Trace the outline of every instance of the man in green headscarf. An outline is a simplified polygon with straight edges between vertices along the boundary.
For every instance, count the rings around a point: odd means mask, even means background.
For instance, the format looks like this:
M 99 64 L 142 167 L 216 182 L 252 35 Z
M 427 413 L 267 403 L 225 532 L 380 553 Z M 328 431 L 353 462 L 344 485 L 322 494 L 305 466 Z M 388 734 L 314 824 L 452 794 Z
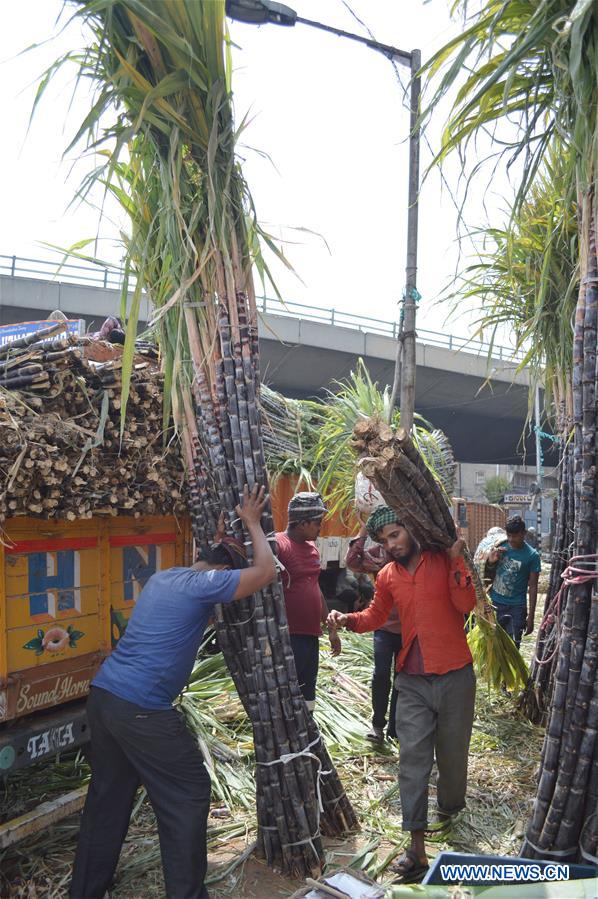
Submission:
M 411 843 L 394 869 L 402 883 L 421 879 L 428 866 L 424 835 L 428 826 L 428 794 L 430 771 L 435 757 L 438 769 L 437 796 L 439 819 L 448 820 L 465 806 L 468 753 L 474 715 L 475 679 L 464 627 L 464 616 L 475 607 L 475 591 L 462 557 L 463 541 L 458 539 L 447 551 L 423 550 L 400 521 L 396 512 L 388 507 L 380 507 L 368 518 L 367 531 L 384 549 L 390 560 L 377 575 L 374 599 L 365 611 L 348 614 L 332 611 L 327 621 L 335 627 L 347 627 L 358 634 L 376 630 L 385 622 L 393 608 L 397 610 L 402 626 L 402 648 L 397 658 L 395 684 L 397 688 L 396 730 L 400 748 L 400 769 L 399 780 L 404 829 L 411 833 Z
M 394 686 L 394 673 L 398 655 L 402 647 L 401 623 L 397 611 L 393 607 L 386 622 L 373 632 L 374 664 L 371 685 L 372 715 L 372 725 L 365 738 L 376 744 L 384 743 L 386 727 L 389 738 L 396 738 L 396 706 L 397 692 Z M 377 541 L 375 536 L 380 527 L 390 519 L 391 523 L 396 521 L 396 513 L 387 507 L 382 507 L 378 514 L 374 511 L 369 517 L 368 522 L 371 530 L 364 524 L 361 528 L 357 537 L 351 541 L 345 562 L 347 568 L 356 573 L 375 577 L 391 559 Z

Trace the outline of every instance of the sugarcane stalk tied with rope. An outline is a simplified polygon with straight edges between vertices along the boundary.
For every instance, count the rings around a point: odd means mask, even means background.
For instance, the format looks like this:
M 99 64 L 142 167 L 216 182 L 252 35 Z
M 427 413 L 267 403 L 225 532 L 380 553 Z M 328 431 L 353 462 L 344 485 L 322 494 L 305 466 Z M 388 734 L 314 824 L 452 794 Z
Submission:
M 508 255 L 502 259 L 507 263 L 508 303 L 530 297 L 534 299 L 522 330 L 515 315 L 501 316 L 502 293 L 483 296 L 484 319 L 490 327 L 503 321 L 513 325 L 526 349 L 525 361 L 547 372 L 546 397 L 558 404 L 554 411 L 562 454 L 562 477 L 557 518 L 559 529 L 548 603 L 560 592 L 560 576 L 573 556 L 590 560 L 598 554 L 598 495 L 596 430 L 598 385 L 596 363 L 598 291 L 597 227 L 598 175 L 596 148 L 598 140 L 597 71 L 598 22 L 595 5 L 584 0 L 545 0 L 532 4 L 486 1 L 473 10 L 464 2 L 456 4 L 466 20 L 460 34 L 439 50 L 424 67 L 431 76 L 440 75 L 426 109 L 428 115 L 460 78 L 465 65 L 469 76 L 454 96 L 436 162 L 457 151 L 463 167 L 475 146 L 476 162 L 467 180 L 485 169 L 495 172 L 494 146 L 485 160 L 478 157 L 478 137 L 491 131 L 507 138 L 499 149 L 508 167 L 515 159 L 524 160 L 515 183 L 515 195 L 509 213 L 509 222 L 519 222 L 526 201 L 544 180 L 553 181 L 555 155 L 559 159 L 558 188 L 542 233 L 540 261 L 533 273 L 526 252 L 524 291 L 515 288 L 522 280 Z M 527 857 L 598 862 L 598 765 L 596 675 L 598 652 L 598 594 L 594 576 L 568 585 L 561 597 L 559 614 L 548 629 L 540 631 L 532 690 L 539 695 L 536 709 L 530 692 L 532 712 L 548 721 L 537 794 L 521 851 Z M 554 279 L 554 248 L 565 261 Z M 563 290 L 553 291 L 560 279 Z
M 221 509 L 234 510 L 245 485 L 267 485 L 259 401 L 260 385 L 257 316 L 252 268 L 267 276 L 269 270 L 260 250 L 263 242 L 280 255 L 280 251 L 260 227 L 235 149 L 239 133 L 233 119 L 231 80 L 232 69 L 223 0 L 188 0 L 158 4 L 150 0 L 81 0 L 75 8 L 91 39 L 82 53 L 73 57 L 81 78 L 96 87 L 93 105 L 73 143 L 86 136 L 107 163 L 86 180 L 86 188 L 97 182 L 115 198 L 128 217 L 123 304 L 128 304 L 128 320 L 123 354 L 121 428 L 125 429 L 134 344 L 143 291 L 153 305 L 151 325 L 160 348 L 164 378 L 164 422 L 173 419 L 182 441 L 188 481 L 189 513 L 196 545 L 206 547 L 214 537 Z M 295 875 L 320 874 L 324 859 L 321 834 L 338 834 L 357 826 L 356 817 L 299 689 L 280 584 L 276 582 L 251 598 L 218 609 L 217 628 L 220 644 L 241 700 L 252 722 L 256 759 L 256 793 L 258 845 L 267 862 Z M 227 529 L 238 541 L 248 540 L 233 511 L 227 512 Z M 273 531 L 269 510 L 262 521 L 266 533 Z M 127 292 L 133 274 L 136 279 L 131 301 Z

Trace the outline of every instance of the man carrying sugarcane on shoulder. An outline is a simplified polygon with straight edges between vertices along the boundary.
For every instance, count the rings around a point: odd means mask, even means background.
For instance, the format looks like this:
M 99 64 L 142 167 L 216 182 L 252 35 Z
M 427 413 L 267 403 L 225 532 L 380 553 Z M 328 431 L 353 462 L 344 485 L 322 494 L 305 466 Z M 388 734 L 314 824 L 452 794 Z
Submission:
M 437 797 L 439 820 L 447 821 L 465 806 L 468 754 L 474 713 L 475 677 L 464 630 L 464 616 L 475 607 L 475 591 L 461 554 L 464 543 L 459 539 L 446 551 L 422 551 L 390 507 L 377 508 L 367 521 L 367 531 L 385 550 L 391 560 L 377 575 L 374 599 L 366 610 L 352 614 L 330 613 L 328 620 L 335 627 L 345 627 L 358 633 L 375 630 L 386 621 L 392 608 L 396 608 L 401 621 L 403 645 L 397 660 L 395 685 L 397 689 L 396 730 L 400 748 L 399 780 L 404 829 L 411 832 L 411 843 L 405 854 L 393 867 L 400 883 L 420 880 L 428 866 L 425 845 L 425 833 L 428 826 L 428 787 L 434 757 L 438 768 Z
M 169 899 L 210 899 L 204 883 L 207 866 L 206 828 L 210 802 L 210 780 L 196 739 L 186 727 L 181 714 L 172 705 L 189 678 L 208 619 L 212 616 L 215 605 L 250 596 L 275 579 L 275 560 L 260 523 L 265 503 L 264 488 L 245 489 L 242 504 L 236 511 L 246 527 L 253 545 L 253 565 L 237 571 L 231 555 L 218 546 L 189 568 L 176 567 L 155 573 L 140 592 L 124 635 L 93 681 L 86 710 L 91 734 L 91 780 L 82 817 L 70 890 L 70 899 L 102 899 L 111 885 L 138 787 L 144 785 L 156 815 L 166 892 Z

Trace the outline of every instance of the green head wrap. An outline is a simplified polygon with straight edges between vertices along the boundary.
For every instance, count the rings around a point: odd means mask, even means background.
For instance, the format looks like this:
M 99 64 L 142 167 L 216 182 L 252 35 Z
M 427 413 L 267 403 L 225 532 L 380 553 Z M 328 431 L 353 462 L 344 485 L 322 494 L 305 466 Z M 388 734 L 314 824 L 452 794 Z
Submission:
M 396 523 L 401 524 L 398 515 L 396 511 L 387 506 L 380 506 L 370 515 L 366 523 L 366 528 L 371 539 L 376 540 L 376 536 L 380 529 L 387 525 Z

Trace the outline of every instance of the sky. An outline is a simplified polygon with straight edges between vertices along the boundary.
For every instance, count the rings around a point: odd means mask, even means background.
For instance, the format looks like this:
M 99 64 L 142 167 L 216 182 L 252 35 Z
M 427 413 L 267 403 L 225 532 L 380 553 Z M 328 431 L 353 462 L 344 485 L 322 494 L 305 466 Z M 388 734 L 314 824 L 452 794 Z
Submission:
M 407 210 L 407 143 L 409 120 L 404 94 L 390 61 L 371 49 L 303 25 L 288 29 L 271 25 L 258 28 L 233 22 L 230 27 L 235 47 L 233 84 L 236 121 L 250 113 L 239 151 L 261 223 L 275 237 L 282 240 L 295 274 L 274 263 L 275 279 L 285 299 L 394 321 L 404 284 Z M 47 254 L 44 244 L 64 247 L 99 234 L 98 255 L 111 261 L 120 259 L 119 230 L 124 224 L 109 206 L 101 225 L 97 209 L 70 202 L 82 177 L 93 165 L 93 156 L 77 161 L 77 153 L 62 154 L 86 112 L 89 99 L 81 89 L 73 98 L 74 76 L 61 75 L 45 95 L 28 130 L 29 117 L 40 75 L 57 56 L 84 43 L 79 24 L 72 25 L 51 40 L 62 4 L 57 0 L 20 0 L 20 4 L 3 4 L 0 14 L 0 100 L 5 126 L 0 148 L 0 254 L 39 257 Z M 418 288 L 422 296 L 418 327 L 467 334 L 472 315 L 447 322 L 448 306 L 437 301 L 459 262 L 456 205 L 435 171 L 423 183 L 420 195 Z M 446 0 L 352 0 L 351 7 L 381 42 L 408 50 L 419 47 L 425 60 L 461 27 L 450 19 Z M 362 34 L 364 29 L 341 0 L 296 0 L 294 9 L 302 16 Z M 492 217 L 503 222 L 509 183 L 499 177 L 488 191 L 473 194 L 466 208 L 466 222 L 474 228 Z M 437 149 L 447 107 L 443 107 L 430 124 L 422 148 L 422 169 L 430 162 L 430 147 Z M 457 194 L 458 170 L 455 160 L 445 168 L 445 178 Z M 42 43 L 35 51 L 20 53 L 26 46 Z M 465 240 L 461 252 L 467 254 L 472 246 Z M 404 85 L 409 70 L 399 68 Z

